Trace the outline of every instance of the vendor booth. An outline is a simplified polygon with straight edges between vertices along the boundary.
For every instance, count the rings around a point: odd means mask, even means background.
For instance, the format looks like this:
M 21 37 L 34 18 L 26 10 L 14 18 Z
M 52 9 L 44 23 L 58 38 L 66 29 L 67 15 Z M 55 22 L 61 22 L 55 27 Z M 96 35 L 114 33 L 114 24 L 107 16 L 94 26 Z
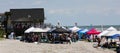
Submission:
M 97 36 L 100 32 L 98 31 L 94 28 L 90 29 L 90 30 L 86 32 L 88 36 L 88 39 L 90 39 L 94 41 L 96 41 L 95 38 L 96 40 Z

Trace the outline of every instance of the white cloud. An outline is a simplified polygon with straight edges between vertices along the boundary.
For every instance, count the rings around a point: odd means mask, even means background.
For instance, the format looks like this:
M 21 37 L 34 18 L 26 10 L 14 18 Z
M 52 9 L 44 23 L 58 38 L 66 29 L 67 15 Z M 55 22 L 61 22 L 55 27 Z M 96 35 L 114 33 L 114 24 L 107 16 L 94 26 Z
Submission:
M 115 10 L 116 15 L 120 15 L 120 8 L 118 8 L 116 9 Z
M 112 14 L 116 14 L 120 15 L 120 8 L 118 7 L 113 7 L 115 8 L 111 7 L 101 6 L 91 6 L 93 5 L 90 6 L 82 7 L 74 9 L 74 11 L 77 11 L 74 13 L 78 12 L 76 13 L 81 13 L 89 15 L 99 15 L 108 16 Z
M 31 4 L 34 5 L 39 5 L 44 3 L 47 2 L 42 0 L 39 0 L 35 1 Z
M 68 9 L 52 9 L 54 10 L 49 10 L 48 13 L 51 14 L 63 14 L 67 15 L 72 14 L 72 10 Z
M 54 9 L 50 10 L 49 8 L 48 13 L 50 14 L 63 15 L 67 15 L 78 16 L 82 14 L 87 15 L 92 15 L 96 16 L 100 15 L 105 16 L 116 15 L 120 15 L 120 8 L 118 7 L 112 8 L 114 7 L 110 7 L 100 6 L 102 7 L 96 6 L 90 6 L 92 7 L 88 6 L 90 7 L 84 7 L 72 8 L 58 9 Z

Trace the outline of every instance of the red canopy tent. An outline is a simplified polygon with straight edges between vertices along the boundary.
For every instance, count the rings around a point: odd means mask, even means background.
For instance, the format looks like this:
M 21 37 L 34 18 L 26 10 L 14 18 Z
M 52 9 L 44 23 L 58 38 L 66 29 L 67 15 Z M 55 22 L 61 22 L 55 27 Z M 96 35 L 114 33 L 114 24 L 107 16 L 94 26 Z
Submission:
M 94 28 L 93 28 L 86 33 L 90 35 L 95 35 L 101 33 L 98 31 Z

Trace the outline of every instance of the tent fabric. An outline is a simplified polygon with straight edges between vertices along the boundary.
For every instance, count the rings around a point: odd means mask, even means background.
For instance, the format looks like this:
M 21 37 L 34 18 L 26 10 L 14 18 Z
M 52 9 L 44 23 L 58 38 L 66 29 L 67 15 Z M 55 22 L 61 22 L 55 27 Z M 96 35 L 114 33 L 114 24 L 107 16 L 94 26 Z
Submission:
M 80 30 L 81 29 L 75 26 L 71 28 L 69 28 L 72 32 L 76 32 Z
M 40 28 L 35 28 L 30 32 L 46 32 Z
M 79 39 L 80 41 L 82 39 L 82 35 L 85 34 L 81 32 L 85 30 L 86 29 L 82 29 L 77 32 L 78 34 Z
M 87 29 L 83 29 L 85 30 L 80 31 L 80 33 L 85 33 L 89 30 Z
M 42 28 L 35 28 L 30 32 L 49 32 L 47 31 L 52 30 L 48 27 L 44 29 Z
M 110 38 L 115 39 L 120 37 L 120 34 L 115 34 L 111 36 L 110 37 Z
M 46 31 L 44 32 L 48 32 L 52 29 L 48 27 L 42 30 Z
M 109 27 L 108 29 L 104 31 L 99 34 L 98 33 L 98 37 L 104 36 L 110 32 L 112 31 L 116 31 L 118 30 L 113 27 Z
M 57 28 L 52 28 L 47 32 L 51 32 Z
M 106 30 L 109 31 L 117 31 L 117 29 L 113 27 L 110 27 Z
M 79 33 L 84 30 L 82 29 L 81 29 L 76 32 Z
M 69 33 L 71 32 L 61 27 L 59 28 L 57 28 L 52 31 L 54 33 Z
M 86 33 L 92 35 L 99 34 L 101 32 L 99 32 L 94 28 L 93 28 Z
M 106 34 L 110 32 L 111 31 L 106 31 L 108 30 L 104 31 L 99 34 L 98 33 L 98 37 L 104 36 Z
M 31 27 L 29 28 L 26 30 L 25 29 L 25 33 L 36 32 L 48 32 L 50 29 L 51 31 L 51 29 L 47 27 L 48 28 L 44 28 L 46 29 L 40 28 Z
M 113 36 L 115 34 L 120 34 L 120 31 L 112 31 L 110 32 L 103 36 Z
M 26 30 L 25 31 L 24 33 L 30 33 L 34 28 L 35 27 L 31 27 Z

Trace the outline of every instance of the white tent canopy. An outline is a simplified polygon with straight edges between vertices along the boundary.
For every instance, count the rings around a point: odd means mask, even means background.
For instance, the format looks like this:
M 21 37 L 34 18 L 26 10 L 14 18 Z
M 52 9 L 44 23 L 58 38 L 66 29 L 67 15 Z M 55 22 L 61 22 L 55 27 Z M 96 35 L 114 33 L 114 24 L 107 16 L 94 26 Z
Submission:
M 51 30 L 52 29 L 48 27 L 42 30 L 45 32 L 47 32 Z
M 47 32 L 51 30 L 48 26 L 47 28 L 43 29 L 44 28 L 35 28 L 30 32 Z
M 30 33 L 34 28 L 35 27 L 31 27 L 26 30 L 25 31 L 24 33 Z
M 72 32 L 76 32 L 80 30 L 81 29 L 75 26 L 71 28 L 69 28 Z
M 109 31 L 117 31 L 117 29 L 113 27 L 110 27 L 106 30 Z
M 43 28 L 39 28 L 31 27 L 25 31 L 25 33 L 36 32 L 47 32 L 52 29 L 48 27 L 44 29 Z
M 108 29 L 99 34 L 98 33 L 98 37 L 105 36 L 112 31 L 116 31 L 118 30 L 113 27 L 109 27 Z
M 43 29 L 39 28 L 35 28 L 30 32 L 43 32 Z

